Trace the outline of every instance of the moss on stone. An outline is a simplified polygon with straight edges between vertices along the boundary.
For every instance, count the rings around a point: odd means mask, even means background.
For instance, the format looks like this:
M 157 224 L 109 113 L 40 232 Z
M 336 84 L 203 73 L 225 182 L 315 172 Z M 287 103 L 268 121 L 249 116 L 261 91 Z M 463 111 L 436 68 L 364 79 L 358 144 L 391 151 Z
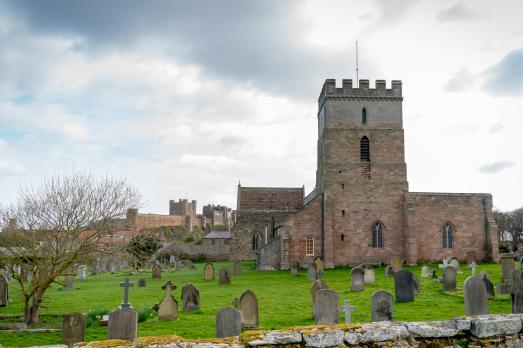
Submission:
M 126 346 L 131 347 L 133 346 L 133 342 L 125 340 L 117 339 L 113 339 L 109 340 L 99 341 L 88 342 L 88 343 L 84 342 L 76 344 L 79 347 L 83 347 L 87 346 L 97 348 L 108 348 L 122 346 Z

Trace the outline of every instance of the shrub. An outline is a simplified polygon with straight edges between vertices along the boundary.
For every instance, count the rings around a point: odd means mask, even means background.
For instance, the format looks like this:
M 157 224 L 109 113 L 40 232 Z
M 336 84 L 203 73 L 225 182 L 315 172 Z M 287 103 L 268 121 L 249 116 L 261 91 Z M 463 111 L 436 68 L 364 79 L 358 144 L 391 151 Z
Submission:
M 138 311 L 138 323 L 144 322 L 145 321 L 153 315 L 153 310 L 152 312 L 151 308 L 143 308 Z
M 105 309 L 93 309 L 95 310 L 90 310 L 86 315 L 86 327 L 90 327 L 94 324 L 100 322 L 103 316 L 109 314 L 109 310 Z

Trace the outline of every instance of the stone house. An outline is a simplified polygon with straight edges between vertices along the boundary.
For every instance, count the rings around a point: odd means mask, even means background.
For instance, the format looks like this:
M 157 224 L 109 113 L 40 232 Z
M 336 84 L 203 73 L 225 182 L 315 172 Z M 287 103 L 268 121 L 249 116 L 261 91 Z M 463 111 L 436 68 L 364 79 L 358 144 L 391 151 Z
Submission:
M 211 246 L 218 245 L 222 246 L 226 245 L 230 245 L 231 239 L 231 232 L 229 231 L 212 231 L 210 232 L 204 236 L 201 243 L 202 246 Z

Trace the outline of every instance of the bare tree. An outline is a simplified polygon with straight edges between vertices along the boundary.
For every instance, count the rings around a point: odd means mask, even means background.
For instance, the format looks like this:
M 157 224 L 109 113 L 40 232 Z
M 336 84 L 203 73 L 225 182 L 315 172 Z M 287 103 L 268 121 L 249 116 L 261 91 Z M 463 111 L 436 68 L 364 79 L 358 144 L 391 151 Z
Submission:
M 497 210 L 494 210 L 493 215 L 495 220 L 498 227 L 498 240 L 501 241 L 505 241 L 507 238 L 507 234 L 511 236 L 512 241 L 514 241 L 514 237 L 518 237 L 517 236 L 513 236 L 510 231 L 510 212 L 505 212 Z
M 110 177 L 96 178 L 92 175 L 75 172 L 68 176 L 57 176 L 44 180 L 39 186 L 32 188 L 25 188 L 21 190 L 18 201 L 4 208 L 0 214 L 2 233 L 0 233 L 0 262 L 9 269 L 12 277 L 19 283 L 24 305 L 24 321 L 29 324 L 37 323 L 45 292 L 53 282 L 59 283 L 59 277 L 72 272 L 74 266 L 89 261 L 100 249 L 102 239 L 110 233 L 125 215 L 127 208 L 137 208 L 140 203 L 140 194 L 124 180 Z M 31 272 L 32 276 L 30 281 L 25 280 L 27 272 Z

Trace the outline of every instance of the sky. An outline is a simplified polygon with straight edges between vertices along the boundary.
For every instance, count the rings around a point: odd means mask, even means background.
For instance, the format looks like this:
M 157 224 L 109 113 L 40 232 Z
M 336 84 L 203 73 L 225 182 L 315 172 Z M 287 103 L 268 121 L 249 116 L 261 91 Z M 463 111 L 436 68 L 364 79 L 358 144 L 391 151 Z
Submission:
M 297 187 L 304 185 L 307 193 L 313 189 L 316 169 L 317 99 L 325 79 L 355 78 L 355 40 L 359 43 L 359 78 L 370 79 L 372 88 L 376 79 L 403 80 L 403 115 L 409 189 L 415 192 L 492 192 L 496 209 L 509 210 L 523 206 L 523 28 L 521 0 L 495 2 L 488 0 L 449 1 L 405 0 L 230 1 L 123 0 L 89 1 L 67 0 L 0 1 L 0 205 L 16 200 L 20 187 L 36 185 L 44 178 L 77 170 L 125 178 L 142 193 L 145 202 L 140 211 L 167 214 L 169 199 L 197 199 L 200 211 L 203 204 L 221 204 L 235 208 L 237 185 Z

